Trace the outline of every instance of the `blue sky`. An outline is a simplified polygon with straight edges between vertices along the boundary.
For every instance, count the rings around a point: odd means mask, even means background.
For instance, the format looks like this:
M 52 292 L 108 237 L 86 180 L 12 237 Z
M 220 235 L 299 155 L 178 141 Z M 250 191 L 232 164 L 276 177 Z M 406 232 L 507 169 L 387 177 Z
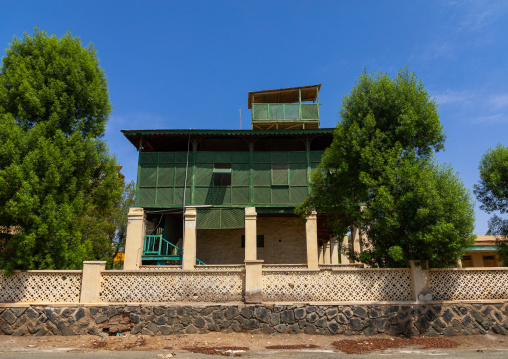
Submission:
M 137 153 L 121 133 L 120 129 L 183 128 L 240 128 L 238 109 L 242 110 L 243 128 L 250 126 L 250 112 L 247 108 L 247 92 L 252 91 L 321 83 L 321 127 L 335 127 L 342 98 L 351 88 L 365 66 L 369 72 L 384 72 L 395 75 L 399 68 L 409 65 L 439 105 L 441 120 L 447 134 L 446 150 L 438 155 L 439 161 L 453 166 L 469 189 L 478 181 L 478 164 L 483 153 L 498 143 L 508 144 L 508 45 L 508 2 L 504 1 L 274 1 L 81 1 L 5 1 L 0 4 L 0 45 L 6 48 L 14 35 L 20 36 L 38 25 L 49 33 L 60 36 L 68 30 L 81 38 L 84 44 L 94 43 L 108 78 L 111 101 L 114 107 L 107 129 L 106 137 L 111 151 L 116 154 L 127 179 L 136 179 Z M 489 215 L 477 208 L 477 234 L 485 234 Z

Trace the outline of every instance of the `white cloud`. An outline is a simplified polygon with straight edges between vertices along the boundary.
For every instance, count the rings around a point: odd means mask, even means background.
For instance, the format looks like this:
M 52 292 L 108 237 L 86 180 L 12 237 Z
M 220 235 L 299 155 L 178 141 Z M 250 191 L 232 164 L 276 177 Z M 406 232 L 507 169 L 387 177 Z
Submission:
M 470 120 L 475 123 L 491 124 L 498 123 L 508 123 L 508 115 L 506 114 L 501 114 L 497 114 L 484 116 L 473 118 Z
M 500 95 L 496 95 L 490 98 L 488 102 L 492 105 L 495 107 L 493 108 L 499 109 L 504 108 L 508 106 L 508 94 L 502 94 Z
M 433 95 L 436 99 L 437 104 L 441 105 L 445 104 L 458 103 L 468 101 L 475 96 L 471 91 L 463 90 L 465 91 L 456 91 L 448 89 L 443 92 Z

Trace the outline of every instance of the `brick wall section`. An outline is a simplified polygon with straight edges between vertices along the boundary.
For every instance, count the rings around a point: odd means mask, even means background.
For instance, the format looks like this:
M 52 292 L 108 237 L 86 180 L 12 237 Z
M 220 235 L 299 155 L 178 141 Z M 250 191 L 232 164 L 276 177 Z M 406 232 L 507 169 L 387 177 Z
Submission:
M 264 264 L 302 264 L 307 262 L 306 253 L 306 248 L 305 227 L 302 225 L 298 225 L 296 217 L 257 217 L 257 235 L 264 235 L 264 248 L 257 248 L 257 258 L 264 260 Z M 207 264 L 243 264 L 245 259 L 245 249 L 241 247 L 241 237 L 244 233 L 244 229 L 233 229 L 229 230 L 197 230 L 197 252 L 196 257 Z M 283 232 L 280 228 L 284 228 Z
M 383 333 L 392 336 L 446 336 L 496 333 L 506 335 L 508 331 L 508 304 L 502 302 L 486 304 L 438 304 L 368 305 L 188 305 L 153 306 L 143 305 L 132 306 L 70 307 L 48 307 L 40 306 L 0 308 L 0 334 L 18 336 L 25 335 L 73 335 L 84 334 L 97 335 L 104 333 L 130 332 L 134 334 L 157 335 L 205 333 L 217 331 L 226 333 L 235 332 L 262 333 L 319 334 L 323 335 L 346 334 L 363 334 L 367 336 Z

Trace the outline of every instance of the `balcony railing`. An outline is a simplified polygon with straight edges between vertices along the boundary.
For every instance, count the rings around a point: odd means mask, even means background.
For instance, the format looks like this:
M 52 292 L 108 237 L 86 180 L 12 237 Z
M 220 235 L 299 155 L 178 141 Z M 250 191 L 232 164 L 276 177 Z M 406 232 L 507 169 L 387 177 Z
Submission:
M 277 122 L 281 121 L 294 122 L 306 122 L 319 121 L 319 104 L 315 103 L 301 104 L 283 104 L 260 103 L 256 104 L 252 104 L 252 121 L 272 121 Z

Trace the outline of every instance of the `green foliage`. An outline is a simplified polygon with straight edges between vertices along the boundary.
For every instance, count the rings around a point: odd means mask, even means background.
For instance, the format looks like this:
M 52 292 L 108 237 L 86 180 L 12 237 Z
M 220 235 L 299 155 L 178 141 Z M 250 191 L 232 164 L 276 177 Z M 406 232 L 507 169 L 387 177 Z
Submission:
M 99 66 L 92 46 L 82 48 L 79 39 L 68 33 L 59 39 L 36 28 L 33 37 L 25 34 L 21 41 L 15 38 L 3 60 L 0 76 L 0 232 L 7 233 L 9 238 L 0 254 L 0 267 L 8 272 L 14 269 L 76 269 L 82 267 L 82 260 L 101 259 L 112 255 L 114 240 L 122 210 L 124 186 L 115 157 L 109 155 L 107 145 L 102 139 L 107 119 L 111 110 L 104 72 Z
M 337 124 L 332 144 L 325 152 L 320 164 L 312 176 L 312 195 L 296 210 L 304 216 L 314 209 L 330 214 L 329 224 L 340 238 L 355 224 L 367 235 L 370 244 L 361 256 L 362 261 L 374 266 L 389 267 L 407 267 L 409 260 L 428 261 L 432 267 L 451 266 L 463 252 L 464 247 L 471 244 L 474 219 L 473 205 L 469 194 L 451 168 L 434 165 L 432 157 L 434 152 L 444 148 L 445 135 L 440 123 L 436 105 L 414 74 L 405 67 L 392 79 L 386 74 L 373 75 L 363 71 L 349 95 L 344 96 L 340 113 L 342 120 Z M 353 258 L 360 258 L 359 253 L 348 253 Z
M 111 111 L 106 78 L 103 70 L 99 65 L 99 60 L 92 44 L 84 48 L 81 44 L 79 37 L 73 37 L 70 32 L 59 38 L 52 36 L 36 27 L 32 36 L 26 33 L 19 39 L 15 37 L 2 61 L 0 81 L 0 106 L 4 112 L 11 113 L 25 130 L 41 122 L 51 123 L 54 129 L 60 129 L 66 136 L 78 130 L 85 136 L 90 135 L 94 137 L 102 136 L 105 130 L 105 125 Z
M 503 214 L 508 212 L 508 148 L 498 144 L 495 149 L 489 149 L 482 157 L 479 168 L 480 170 L 480 181 L 474 188 L 477 199 L 483 204 L 479 207 L 489 213 L 497 211 Z M 508 219 L 503 219 L 495 214 L 489 221 L 489 234 L 496 235 L 496 243 L 498 247 L 498 254 L 504 265 L 508 267 Z

